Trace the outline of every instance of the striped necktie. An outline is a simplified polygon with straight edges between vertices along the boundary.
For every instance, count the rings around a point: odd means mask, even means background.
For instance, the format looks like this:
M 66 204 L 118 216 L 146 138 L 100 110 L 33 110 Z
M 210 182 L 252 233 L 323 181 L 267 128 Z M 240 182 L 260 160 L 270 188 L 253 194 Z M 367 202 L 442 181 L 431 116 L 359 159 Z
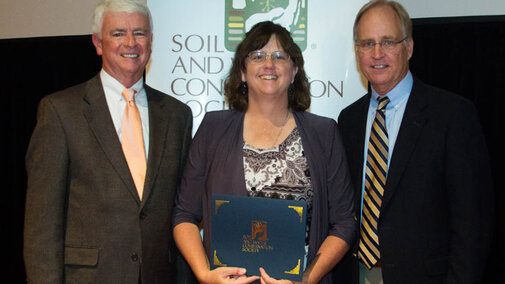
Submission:
M 359 256 L 369 270 L 379 261 L 380 255 L 378 233 L 378 222 L 386 180 L 388 159 L 388 137 L 385 118 L 385 107 L 390 101 L 386 95 L 385 97 L 379 97 L 379 101 L 374 121 L 372 127 L 369 140 L 366 166 L 365 187 L 364 193 L 360 236 L 359 249 Z
M 139 111 L 135 103 L 135 91 L 130 89 L 125 89 L 122 93 L 122 95 L 125 99 L 127 103 L 124 111 L 122 123 L 122 148 L 139 196 L 142 201 L 142 197 L 146 170 L 146 160 L 144 144 L 142 132 L 141 120 Z

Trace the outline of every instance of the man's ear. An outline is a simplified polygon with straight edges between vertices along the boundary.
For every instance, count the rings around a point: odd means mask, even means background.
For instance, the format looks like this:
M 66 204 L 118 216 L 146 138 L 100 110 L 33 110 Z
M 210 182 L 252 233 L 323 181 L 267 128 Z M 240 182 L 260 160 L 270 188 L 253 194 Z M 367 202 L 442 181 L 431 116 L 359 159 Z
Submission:
M 414 44 L 413 39 L 407 39 L 407 44 L 408 54 L 408 58 L 410 61 L 410 57 L 411 58 L 413 54 Z
M 102 45 L 101 40 L 97 34 L 92 34 L 92 41 L 96 49 L 96 51 L 98 55 L 102 55 Z

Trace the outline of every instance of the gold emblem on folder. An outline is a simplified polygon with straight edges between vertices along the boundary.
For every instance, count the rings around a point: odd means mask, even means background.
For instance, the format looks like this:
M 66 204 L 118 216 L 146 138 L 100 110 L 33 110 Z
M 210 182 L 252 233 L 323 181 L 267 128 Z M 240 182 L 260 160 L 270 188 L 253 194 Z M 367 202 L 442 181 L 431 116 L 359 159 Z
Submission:
M 267 222 L 265 221 L 259 221 L 253 220 L 251 226 L 252 227 L 251 232 L 251 237 L 253 240 L 256 239 L 260 241 L 266 241 L 267 239 Z
M 242 235 L 242 252 L 254 253 L 258 253 L 262 250 L 271 250 L 275 249 L 268 243 L 267 231 L 267 227 L 268 223 L 266 221 L 258 220 L 252 220 L 251 225 L 251 235 Z

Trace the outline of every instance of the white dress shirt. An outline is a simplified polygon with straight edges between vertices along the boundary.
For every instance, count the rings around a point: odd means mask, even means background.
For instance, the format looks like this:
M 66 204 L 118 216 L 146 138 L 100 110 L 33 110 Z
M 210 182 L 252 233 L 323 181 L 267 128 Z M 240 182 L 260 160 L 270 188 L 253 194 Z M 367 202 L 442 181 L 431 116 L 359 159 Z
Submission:
M 122 141 L 122 119 L 126 104 L 126 100 L 122 97 L 122 92 L 126 87 L 121 84 L 121 83 L 111 76 L 103 69 L 100 71 L 100 76 L 109 110 L 115 128 L 120 141 Z M 145 90 L 143 87 L 143 82 L 142 78 L 130 88 L 136 91 L 135 96 L 135 102 L 140 113 L 146 158 L 148 158 L 149 140 L 149 119 L 147 95 Z

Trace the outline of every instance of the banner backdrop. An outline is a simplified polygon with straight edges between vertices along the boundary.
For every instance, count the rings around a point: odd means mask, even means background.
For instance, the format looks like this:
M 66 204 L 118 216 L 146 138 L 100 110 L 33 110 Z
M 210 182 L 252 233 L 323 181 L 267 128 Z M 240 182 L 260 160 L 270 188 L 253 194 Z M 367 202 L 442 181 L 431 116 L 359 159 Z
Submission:
M 293 38 L 302 50 L 305 61 L 305 67 L 311 86 L 312 101 L 310 112 L 336 119 L 341 110 L 367 92 L 366 83 L 361 78 L 357 70 L 353 47 L 352 28 L 355 15 L 366 0 L 311 0 L 266 0 L 149 0 L 148 5 L 152 13 L 154 25 L 154 37 L 152 59 L 148 67 L 146 79 L 147 84 L 176 98 L 191 107 L 194 119 L 193 133 L 195 133 L 206 112 L 229 108 L 224 101 L 224 81 L 230 68 L 235 48 L 252 26 L 258 22 L 268 20 L 281 24 L 291 32 Z

